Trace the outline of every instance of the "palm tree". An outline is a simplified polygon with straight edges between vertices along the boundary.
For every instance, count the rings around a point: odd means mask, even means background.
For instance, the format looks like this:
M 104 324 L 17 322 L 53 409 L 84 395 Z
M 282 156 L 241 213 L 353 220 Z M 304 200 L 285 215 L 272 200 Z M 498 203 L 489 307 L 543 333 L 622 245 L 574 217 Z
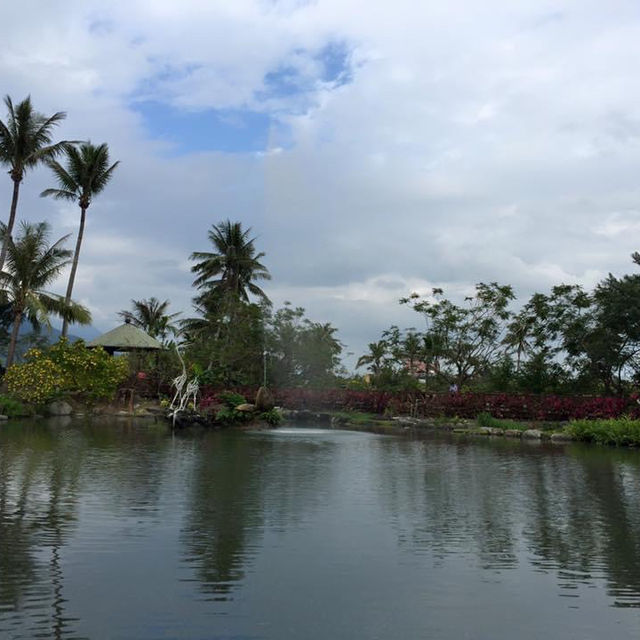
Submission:
M 13 191 L 8 222 L 0 255 L 0 272 L 3 268 L 7 250 L 7 244 L 13 232 L 19 196 L 20 185 L 27 170 L 35 167 L 40 163 L 53 158 L 65 148 L 67 142 L 52 143 L 52 129 L 66 117 L 66 113 L 58 112 L 48 117 L 33 110 L 30 95 L 15 106 L 8 95 L 3 99 L 8 111 L 7 123 L 0 121 L 0 163 L 9 167 L 9 174 L 13 182 Z
M 199 261 L 191 269 L 197 276 L 192 285 L 204 292 L 195 300 L 198 305 L 215 305 L 228 299 L 247 302 L 250 293 L 268 303 L 268 297 L 260 287 L 255 284 L 255 280 L 270 280 L 271 277 L 267 269 L 259 260 L 264 257 L 265 253 L 257 253 L 254 244 L 255 238 L 250 238 L 251 227 L 243 231 L 241 222 L 231 222 L 227 220 L 213 226 L 207 235 L 215 248 L 215 252 L 193 252 L 190 259 Z
M 65 146 L 67 161 L 66 168 L 53 159 L 48 160 L 47 164 L 54 173 L 60 188 L 56 189 L 48 189 L 42 192 L 41 196 L 51 196 L 57 199 L 63 199 L 77 202 L 81 210 L 80 225 L 65 299 L 68 304 L 71 299 L 84 231 L 86 212 L 94 197 L 103 190 L 111 178 L 115 169 L 119 165 L 118 161 L 109 166 L 109 151 L 106 143 L 96 146 L 87 141 L 78 147 L 70 145 Z M 69 321 L 64 318 L 62 330 L 63 338 L 67 335 Z
M 383 340 L 369 344 L 369 353 L 361 356 L 358 360 L 356 366 L 358 368 L 367 364 L 369 369 L 374 376 L 378 376 L 382 370 L 384 365 L 383 362 L 387 352 L 387 343 Z
M 69 263 L 72 252 L 62 247 L 68 236 L 63 237 L 53 244 L 49 245 L 49 225 L 45 222 L 35 224 L 22 223 L 20 236 L 15 240 L 9 235 L 6 227 L 2 229 L 2 234 L 7 240 L 6 270 L 0 271 L 0 286 L 3 296 L 12 306 L 13 324 L 9 346 L 6 366 L 9 367 L 13 362 L 18 334 L 23 318 L 27 318 L 35 328 L 44 323 L 49 325 L 49 316 L 53 314 L 82 324 L 88 324 L 92 321 L 90 313 L 85 307 L 42 289 L 52 282 Z
M 502 342 L 510 349 L 515 349 L 516 353 L 516 373 L 520 373 L 522 356 L 531 350 L 531 320 L 524 310 L 515 316 L 512 322 L 508 325 L 506 334 Z
M 154 338 L 158 337 L 165 341 L 168 333 L 176 334 L 178 330 L 176 326 L 172 322 L 180 313 L 167 314 L 167 310 L 170 304 L 169 299 L 161 302 L 154 296 L 148 299 L 136 300 L 131 300 L 132 304 L 132 311 L 125 310 L 118 312 L 121 317 L 135 326 L 141 328 Z

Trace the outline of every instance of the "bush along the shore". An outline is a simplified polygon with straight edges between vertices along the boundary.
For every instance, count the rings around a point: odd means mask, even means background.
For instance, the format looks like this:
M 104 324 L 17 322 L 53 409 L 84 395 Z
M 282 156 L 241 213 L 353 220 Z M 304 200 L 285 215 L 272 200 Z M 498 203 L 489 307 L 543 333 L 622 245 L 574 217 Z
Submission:
M 259 419 L 265 422 L 271 426 L 277 426 L 281 423 L 282 419 L 282 415 L 278 409 L 273 408 L 259 414 Z
M 4 380 L 11 396 L 26 404 L 41 405 L 58 398 L 74 398 L 91 406 L 98 400 L 108 400 L 114 396 L 121 382 L 128 376 L 128 365 L 125 358 L 113 357 L 101 349 L 87 349 L 81 340 L 71 344 L 65 338 L 45 350 L 31 349 L 25 356 L 25 363 L 12 365 L 5 374 Z
M 396 392 L 377 390 L 355 390 L 343 388 L 327 389 L 277 388 L 272 391 L 276 405 L 293 410 L 330 411 L 353 411 L 385 415 L 410 415 L 414 417 L 429 418 L 452 417 L 468 419 L 474 419 L 481 413 L 487 413 L 498 419 L 509 419 L 519 421 L 566 421 L 573 418 L 605 419 L 628 415 L 640 418 L 640 406 L 633 397 L 568 396 L 498 393 L 431 393 L 422 391 Z M 203 408 L 221 401 L 220 391 L 206 386 L 201 389 L 202 397 L 200 405 Z M 242 387 L 241 392 L 247 397 L 254 397 L 255 389 Z
M 10 418 L 27 416 L 32 413 L 19 401 L 13 398 L 6 396 L 0 396 L 0 414 L 1 414 Z
M 626 416 L 621 418 L 597 420 L 572 420 L 566 428 L 567 433 L 577 440 L 615 446 L 640 446 L 640 420 Z

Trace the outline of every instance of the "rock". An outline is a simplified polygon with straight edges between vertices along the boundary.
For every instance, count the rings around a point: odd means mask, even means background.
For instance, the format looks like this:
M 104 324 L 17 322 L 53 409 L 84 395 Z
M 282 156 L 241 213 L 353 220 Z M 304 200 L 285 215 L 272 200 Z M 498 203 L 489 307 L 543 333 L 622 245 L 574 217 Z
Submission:
M 7 421 L 9 419 L 8 416 L 1 414 L 0 415 L 0 421 Z
M 521 438 L 523 434 L 523 432 L 519 430 L 515 429 L 507 429 L 505 430 L 504 431 L 504 436 L 509 437 Z
M 544 436 L 543 435 L 542 431 L 538 429 L 528 429 L 523 432 L 522 435 L 523 438 L 534 439 L 540 439 Z
M 249 413 L 255 411 L 257 407 L 253 404 L 249 403 L 244 403 L 235 407 L 236 412 L 237 411 Z
M 55 401 L 50 403 L 47 407 L 46 411 L 48 415 L 53 416 L 66 416 L 71 415 L 73 410 L 70 404 L 64 401 Z
M 255 405 L 258 411 L 263 412 L 269 411 L 274 408 L 275 404 L 274 399 L 270 391 L 265 387 L 263 386 L 258 389 L 255 400 Z
M 479 427 L 476 431 L 475 433 L 479 435 L 492 435 L 492 428 L 488 427 Z

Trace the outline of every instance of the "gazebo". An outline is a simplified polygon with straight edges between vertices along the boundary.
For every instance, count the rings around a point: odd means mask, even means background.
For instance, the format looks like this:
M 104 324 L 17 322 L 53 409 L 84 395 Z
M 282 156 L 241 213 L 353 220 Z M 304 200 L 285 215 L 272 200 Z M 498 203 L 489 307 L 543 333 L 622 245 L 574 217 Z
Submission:
M 160 342 L 129 322 L 125 323 L 87 343 L 86 346 L 90 348 L 103 347 L 111 356 L 115 352 L 150 351 L 162 350 L 163 346 Z
M 125 323 L 87 343 L 85 347 L 90 348 L 101 347 L 111 355 L 117 352 L 129 352 L 152 351 L 158 352 L 164 348 L 160 342 L 146 333 L 141 329 L 132 325 L 129 321 L 125 321 Z M 122 390 L 129 393 L 129 411 L 133 414 L 134 406 L 134 396 L 136 392 L 136 385 L 134 380 L 131 386 Z

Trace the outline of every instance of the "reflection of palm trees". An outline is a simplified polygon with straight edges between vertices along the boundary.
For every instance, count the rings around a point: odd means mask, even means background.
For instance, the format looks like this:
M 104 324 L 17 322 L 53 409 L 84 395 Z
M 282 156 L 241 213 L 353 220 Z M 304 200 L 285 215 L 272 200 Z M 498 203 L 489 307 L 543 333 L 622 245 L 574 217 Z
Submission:
M 194 564 L 204 590 L 217 598 L 225 599 L 232 589 L 234 583 L 242 578 L 247 560 L 247 546 L 251 532 L 260 528 L 262 514 L 260 508 L 260 458 L 253 454 L 250 443 L 244 438 L 232 438 L 209 438 L 205 440 L 196 464 L 188 525 L 184 531 L 188 562 Z
M 208 436 L 200 446 L 196 462 L 186 525 L 183 531 L 185 561 L 193 567 L 204 591 L 215 599 L 228 600 L 251 566 L 254 552 L 267 525 L 285 529 L 304 517 L 305 512 L 319 502 L 312 497 L 324 495 L 326 488 L 325 482 L 331 482 L 334 475 L 321 467 L 335 461 L 336 446 L 328 447 L 326 458 L 319 455 L 318 444 L 312 443 L 275 441 L 272 437 L 247 437 L 240 434 L 221 433 Z
M 65 600 L 63 595 L 64 577 L 60 561 L 60 554 L 70 528 L 75 520 L 75 495 L 81 460 L 81 455 L 76 442 L 67 443 L 63 432 L 56 437 L 41 430 L 22 435 L 27 447 L 0 446 L 0 557 L 0 605 L 9 605 L 15 611 L 20 611 L 22 598 L 35 591 L 38 583 L 51 586 L 51 603 L 48 608 L 51 612 L 51 633 L 53 638 L 61 638 L 70 631 L 65 613 Z M 42 572 L 44 567 L 36 561 L 35 551 L 49 546 L 51 554 L 46 578 Z M 45 490 L 47 495 L 46 504 L 42 499 Z M 46 610 L 44 600 L 41 607 Z

